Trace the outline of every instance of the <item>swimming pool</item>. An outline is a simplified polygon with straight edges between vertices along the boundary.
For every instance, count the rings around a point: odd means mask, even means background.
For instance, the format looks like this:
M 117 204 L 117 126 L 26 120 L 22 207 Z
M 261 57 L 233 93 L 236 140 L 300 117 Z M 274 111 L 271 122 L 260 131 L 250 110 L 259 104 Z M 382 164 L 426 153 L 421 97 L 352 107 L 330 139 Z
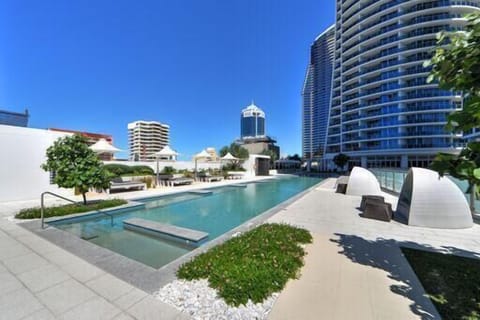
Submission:
M 124 229 L 123 221 L 132 218 L 138 218 L 205 232 L 209 234 L 208 241 L 212 240 L 320 182 L 320 178 L 298 177 L 285 177 L 251 183 L 213 188 L 204 193 L 186 192 L 180 194 L 136 200 L 145 203 L 143 207 L 114 213 L 113 226 L 109 217 L 104 215 L 98 215 L 58 220 L 49 224 L 71 233 L 85 240 L 155 268 L 163 266 L 194 249 L 190 244 L 158 238 Z

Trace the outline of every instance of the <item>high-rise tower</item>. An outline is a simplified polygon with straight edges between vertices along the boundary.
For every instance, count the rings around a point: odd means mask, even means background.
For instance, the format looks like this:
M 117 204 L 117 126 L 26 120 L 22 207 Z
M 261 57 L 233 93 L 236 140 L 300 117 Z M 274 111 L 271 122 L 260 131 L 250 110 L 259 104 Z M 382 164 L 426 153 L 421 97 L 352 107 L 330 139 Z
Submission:
M 253 103 L 241 111 L 241 139 L 250 138 L 265 137 L 265 113 L 258 107 Z
M 464 142 L 462 136 L 446 132 L 444 128 L 449 114 L 462 107 L 462 97 L 459 93 L 439 89 L 437 84 L 426 82 L 430 69 L 423 67 L 423 62 L 431 57 L 436 45 L 436 35 L 440 30 L 453 31 L 462 29 L 466 22 L 463 15 L 480 9 L 480 0 L 459 1 L 449 0 L 422 1 L 418 0 L 337 0 L 335 34 L 335 54 L 332 89 L 332 99 L 329 118 L 326 157 L 330 159 L 340 152 L 348 154 L 351 158 L 351 165 L 361 165 L 365 167 L 394 167 L 427 166 L 437 152 L 457 152 Z
M 307 160 L 318 159 L 322 157 L 324 153 L 326 141 L 328 119 L 331 96 L 331 89 L 335 40 L 335 28 L 332 26 L 317 37 L 311 47 L 310 60 L 307 70 L 302 93 L 302 150 L 303 158 Z
M 169 126 L 155 121 L 136 121 L 128 124 L 129 143 L 130 155 L 130 160 L 137 161 L 152 161 L 156 159 L 154 153 L 158 152 L 164 147 L 169 144 Z

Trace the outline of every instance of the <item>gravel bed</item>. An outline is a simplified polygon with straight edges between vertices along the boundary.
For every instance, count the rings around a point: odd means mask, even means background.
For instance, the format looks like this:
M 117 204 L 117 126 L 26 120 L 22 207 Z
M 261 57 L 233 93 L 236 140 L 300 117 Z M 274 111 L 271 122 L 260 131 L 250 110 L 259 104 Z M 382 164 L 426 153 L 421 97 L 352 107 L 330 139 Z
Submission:
M 176 280 L 168 284 L 153 295 L 158 299 L 175 307 L 183 312 L 187 313 L 194 319 L 231 319 L 235 320 L 266 319 L 275 301 L 279 294 L 275 293 L 262 303 L 255 304 L 249 300 L 247 304 L 236 307 L 228 306 L 223 299 L 218 296 L 216 290 L 209 287 L 206 279 L 192 281 Z

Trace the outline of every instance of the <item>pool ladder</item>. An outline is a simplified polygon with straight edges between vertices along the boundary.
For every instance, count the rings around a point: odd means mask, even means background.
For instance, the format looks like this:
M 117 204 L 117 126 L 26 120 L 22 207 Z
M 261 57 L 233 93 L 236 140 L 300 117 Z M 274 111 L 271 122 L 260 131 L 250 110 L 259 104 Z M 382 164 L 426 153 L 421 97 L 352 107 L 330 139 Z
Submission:
M 74 204 L 77 204 L 77 202 L 73 200 L 67 198 L 52 192 L 50 192 L 46 191 L 48 192 L 43 192 L 41 195 L 41 228 L 44 229 L 44 208 L 45 210 L 44 203 L 44 196 L 48 194 L 49 195 L 56 197 Z M 101 211 L 99 210 L 95 210 L 100 213 L 101 213 L 110 217 L 111 221 L 111 226 L 113 226 L 113 215 L 106 212 Z

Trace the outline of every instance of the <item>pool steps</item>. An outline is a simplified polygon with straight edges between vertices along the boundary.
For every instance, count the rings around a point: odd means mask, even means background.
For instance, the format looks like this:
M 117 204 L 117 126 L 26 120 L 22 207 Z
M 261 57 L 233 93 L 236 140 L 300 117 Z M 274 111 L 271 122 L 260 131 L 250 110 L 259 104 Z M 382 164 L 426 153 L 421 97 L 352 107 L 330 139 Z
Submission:
M 195 246 L 202 244 L 207 239 L 209 234 L 205 232 L 171 225 L 143 219 L 139 218 L 132 218 L 122 221 L 125 229 L 141 233 L 160 238 L 179 241 Z

